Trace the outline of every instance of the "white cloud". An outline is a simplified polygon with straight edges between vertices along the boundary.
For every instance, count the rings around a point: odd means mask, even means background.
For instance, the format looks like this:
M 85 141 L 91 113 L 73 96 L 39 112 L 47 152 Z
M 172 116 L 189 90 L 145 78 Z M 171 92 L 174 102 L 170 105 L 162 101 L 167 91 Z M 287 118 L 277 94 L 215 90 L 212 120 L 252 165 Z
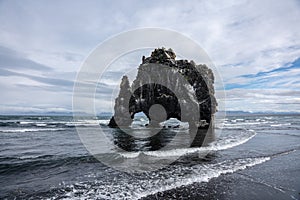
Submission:
M 154 26 L 172 28 L 190 36 L 203 46 L 219 68 L 226 82 L 239 75 L 246 74 L 255 74 L 261 71 L 267 71 L 281 66 L 298 58 L 300 54 L 300 29 L 298 25 L 300 21 L 299 3 L 295 1 L 280 2 L 268 1 L 238 1 L 223 5 L 220 1 L 204 1 L 200 2 L 188 1 L 187 5 L 180 5 L 181 2 L 176 2 L 170 5 L 166 5 L 164 9 L 150 9 L 141 11 L 139 16 L 140 20 L 139 25 Z M 150 16 L 145 20 L 146 16 Z
M 300 90 L 279 89 L 264 89 L 266 90 L 261 89 L 257 90 L 234 89 L 226 92 L 226 99 L 227 97 L 226 106 L 226 110 L 239 110 L 257 112 L 261 111 L 280 112 L 286 112 L 288 111 L 299 112 L 300 102 Z

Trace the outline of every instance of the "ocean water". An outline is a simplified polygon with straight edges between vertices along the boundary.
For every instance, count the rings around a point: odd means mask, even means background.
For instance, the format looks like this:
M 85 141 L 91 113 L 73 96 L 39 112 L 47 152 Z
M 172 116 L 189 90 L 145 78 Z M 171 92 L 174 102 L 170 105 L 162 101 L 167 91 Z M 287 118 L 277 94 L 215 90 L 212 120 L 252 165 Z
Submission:
M 34 116 L 0 116 L 0 199 L 299 199 L 300 185 L 300 116 L 274 116 L 252 115 L 250 116 L 229 116 L 224 121 L 216 123 L 215 140 L 204 147 L 185 148 L 181 146 L 187 142 L 184 137 L 179 137 L 167 148 L 161 151 L 162 147 L 167 146 L 175 135 L 183 135 L 188 134 L 188 126 L 182 122 L 178 128 L 178 121 L 169 121 L 169 129 L 164 129 L 164 137 L 152 143 L 146 139 L 134 140 L 126 138 L 118 130 L 106 127 L 110 117 L 102 117 L 85 119 L 74 121 L 72 117 Z M 101 158 L 115 159 L 116 163 L 126 167 L 139 166 L 144 158 L 155 160 L 158 163 L 176 157 L 176 161 L 155 171 L 133 172 L 123 172 L 101 163 L 88 152 L 78 136 L 75 125 L 88 134 L 90 130 L 94 130 L 100 124 L 110 141 L 101 146 L 104 152 Z M 136 134 L 146 134 L 148 130 L 142 125 L 148 122 L 140 116 L 134 123 L 132 127 Z M 116 145 L 127 150 L 126 152 L 118 152 Z

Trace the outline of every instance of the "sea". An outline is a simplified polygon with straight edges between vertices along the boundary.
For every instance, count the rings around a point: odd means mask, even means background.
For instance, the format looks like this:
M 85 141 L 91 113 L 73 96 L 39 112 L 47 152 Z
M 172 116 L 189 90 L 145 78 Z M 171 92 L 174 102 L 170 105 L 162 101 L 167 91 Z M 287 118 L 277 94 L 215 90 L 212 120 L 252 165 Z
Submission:
M 188 133 L 188 126 L 175 120 L 169 122 L 162 131 L 165 139 L 161 139 L 152 143 L 145 138 L 133 140 L 124 137 L 118 129 L 108 128 L 109 116 L 102 116 L 83 119 L 75 119 L 71 116 L 0 116 L 0 199 L 127 199 L 252 199 L 277 200 L 292 199 L 300 199 L 300 115 L 257 115 L 251 114 L 237 116 L 227 116 L 222 121 L 216 122 L 214 140 L 202 147 L 185 147 L 179 144 L 187 142 L 183 139 Z M 89 134 L 91 130 L 96 130 L 100 127 L 106 136 L 98 147 L 104 152 L 100 159 L 89 151 L 76 129 L 80 128 L 82 134 Z M 147 169 L 139 171 L 121 170 L 126 168 L 131 169 L 135 166 L 145 166 L 144 158 L 156 160 L 159 165 L 165 161 L 173 161 L 156 169 Z M 149 130 L 144 126 L 148 119 L 140 117 L 135 119 L 131 128 L 137 133 L 143 135 Z M 113 166 L 101 161 L 107 159 L 112 159 L 116 161 Z M 119 169 L 118 164 L 124 168 Z

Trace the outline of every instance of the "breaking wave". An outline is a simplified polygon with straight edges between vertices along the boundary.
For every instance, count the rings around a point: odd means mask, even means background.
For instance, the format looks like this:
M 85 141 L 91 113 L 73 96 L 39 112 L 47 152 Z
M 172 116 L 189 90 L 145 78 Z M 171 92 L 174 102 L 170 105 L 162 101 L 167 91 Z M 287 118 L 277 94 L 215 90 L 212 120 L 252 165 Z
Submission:
M 197 153 L 203 153 L 207 152 L 224 150 L 238 146 L 245 143 L 251 139 L 256 135 L 256 132 L 252 130 L 245 130 L 240 132 L 238 130 L 236 133 L 232 132 L 231 134 L 227 134 L 218 138 L 213 142 L 206 147 L 190 148 L 179 148 L 170 150 L 156 151 L 150 151 L 130 152 L 126 152 L 120 153 L 120 155 L 126 158 L 135 158 L 141 155 L 141 154 L 150 156 L 159 157 L 170 157 L 174 156 L 176 157 Z

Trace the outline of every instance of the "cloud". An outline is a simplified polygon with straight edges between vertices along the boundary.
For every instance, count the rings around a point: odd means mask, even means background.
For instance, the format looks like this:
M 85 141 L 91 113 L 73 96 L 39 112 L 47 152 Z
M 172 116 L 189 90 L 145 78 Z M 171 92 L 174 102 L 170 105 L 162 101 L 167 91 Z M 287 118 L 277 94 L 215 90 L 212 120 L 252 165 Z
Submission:
M 27 106 L 6 105 L 1 105 L 0 109 L 1 113 L 2 114 L 6 114 L 10 115 L 15 114 L 30 114 L 34 113 L 36 114 L 53 113 L 57 113 L 55 114 L 61 113 L 63 114 L 68 113 L 72 113 L 72 109 L 71 108 L 61 107 L 50 107 L 56 105 L 47 105 L 35 107 Z
M 14 50 L 7 48 L 3 46 L 0 46 L 0 67 L 2 68 L 20 70 L 36 70 L 47 71 L 51 70 L 51 68 L 45 65 L 38 63 L 27 58 L 25 56 L 18 52 Z
M 276 109 L 295 110 L 292 106 L 282 107 L 276 99 L 282 95 L 297 90 L 300 86 L 298 79 L 299 75 L 300 35 L 300 3 L 295 0 L 284 1 L 286 2 L 266 0 L 241 1 L 233 0 L 224 2 L 215 0 L 209 1 L 199 1 L 195 0 L 187 1 L 142 1 L 130 0 L 128 1 L 78 1 L 42 2 L 30 1 L 26 2 L 6 1 L 0 1 L 0 89 L 6 93 L 5 97 L 0 100 L 0 105 L 22 105 L 30 107 L 36 103 L 47 105 L 70 108 L 71 104 L 73 83 L 84 59 L 99 43 L 117 33 L 135 28 L 148 27 L 159 27 L 178 31 L 191 38 L 203 47 L 217 67 L 229 95 L 228 104 L 230 109 L 266 109 L 266 101 Z M 103 106 L 99 109 L 106 109 L 111 93 L 115 95 L 121 76 L 132 69 L 131 75 L 133 80 L 136 68 L 140 63 L 141 55 L 149 55 L 148 51 L 141 51 L 135 54 L 130 54 L 117 60 L 112 64 L 103 77 L 99 91 L 103 91 Z M 268 95 L 261 88 L 271 90 L 275 88 L 283 92 L 279 95 Z M 298 97 L 291 96 L 291 104 L 296 105 Z M 222 80 L 216 80 L 218 84 Z
M 255 112 L 265 111 L 274 112 L 283 112 L 289 111 L 294 112 L 298 112 L 299 108 L 300 98 L 300 90 L 282 89 L 247 89 L 249 90 L 241 89 L 234 89 L 226 91 L 226 108 L 229 110 L 241 110 Z
M 50 77 L 46 77 L 38 76 L 22 73 L 10 71 L 11 70 L 0 69 L 0 76 L 11 76 L 22 77 L 27 78 L 40 83 L 45 84 L 52 86 L 58 86 L 69 87 L 67 88 L 73 87 L 73 81 L 72 81 L 61 79 L 54 78 Z
M 249 74 L 241 75 L 239 80 L 235 83 L 225 85 L 227 89 L 242 88 L 254 89 L 257 88 L 284 88 L 295 89 L 299 88 L 299 81 L 297 81 L 299 76 L 300 76 L 300 58 L 299 58 L 293 62 L 281 67 L 268 71 L 262 71 L 256 74 Z
M 290 1 L 284 3 L 269 1 L 235 1 L 227 2 L 223 4 L 218 1 L 189 1 L 186 4 L 178 5 L 182 2 L 175 2 L 170 5 L 165 1 L 165 5 L 159 5 L 165 9 L 158 8 L 145 10 L 138 12 L 140 21 L 138 25 L 165 27 L 177 30 L 191 37 L 204 47 L 215 63 L 219 68 L 220 73 L 223 75 L 225 83 L 229 83 L 237 77 L 244 74 L 255 74 L 261 71 L 271 70 L 283 66 L 299 57 L 300 52 L 299 48 L 300 42 L 300 31 L 298 27 L 300 17 L 299 8 L 299 3 L 295 1 Z M 151 16 L 144 20 L 146 16 Z

